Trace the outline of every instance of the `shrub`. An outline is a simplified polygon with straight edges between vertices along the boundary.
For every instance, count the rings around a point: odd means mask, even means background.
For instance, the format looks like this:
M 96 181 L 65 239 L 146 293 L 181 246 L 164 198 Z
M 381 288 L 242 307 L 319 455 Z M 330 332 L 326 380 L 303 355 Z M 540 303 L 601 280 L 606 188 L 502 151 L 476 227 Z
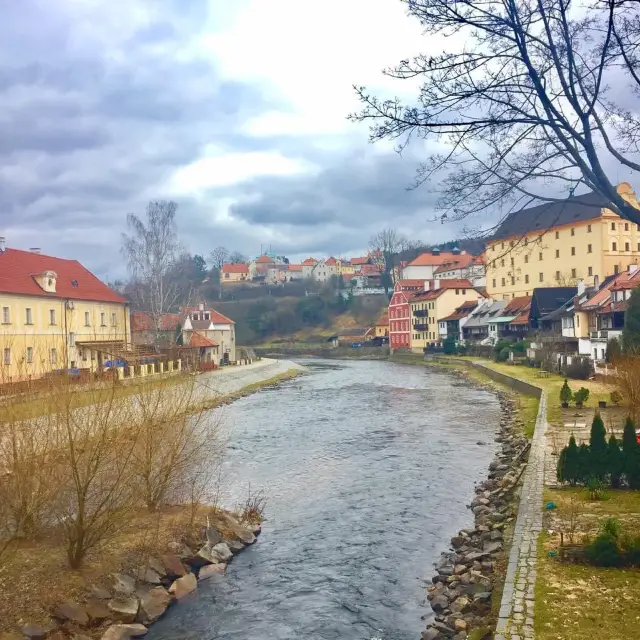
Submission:
M 600 501 L 606 499 L 606 486 L 600 479 L 592 477 L 588 480 L 587 485 L 587 490 L 589 495 L 589 499 L 593 501 Z
M 617 541 L 611 536 L 607 534 L 601 534 L 592 542 L 587 547 L 587 556 L 591 564 L 602 567 L 618 567 L 624 564 L 624 557 L 622 552 L 618 545 Z
M 566 377 L 564 383 L 560 391 L 560 399 L 562 404 L 569 404 L 573 398 L 573 394 L 568 384 L 568 379 L 567 381 Z
M 567 482 L 574 486 L 578 479 L 578 472 L 579 452 L 575 438 L 572 434 L 570 438 L 568 446 L 563 449 L 559 457 L 557 469 L 557 479 L 561 482 Z
M 581 407 L 588 399 L 590 393 L 588 389 L 582 386 L 574 395 L 574 399 L 576 406 Z
M 625 563 L 631 566 L 640 566 L 640 536 L 634 536 L 636 537 L 624 539 L 623 545 L 625 556 Z
M 455 355 L 457 351 L 456 346 L 456 342 L 455 337 L 452 335 L 447 337 L 443 344 L 443 353 L 446 355 Z
M 606 354 L 605 358 L 607 363 L 612 363 L 616 361 L 621 355 L 622 351 L 620 343 L 617 338 L 611 338 L 607 344 Z
M 606 431 L 600 414 L 596 413 L 592 422 L 590 435 L 589 454 L 588 477 L 603 481 L 607 474 L 608 452 L 608 448 L 606 440 Z
M 573 357 L 571 364 L 566 367 L 565 372 L 566 376 L 572 379 L 583 380 L 587 380 L 593 376 L 594 371 L 592 362 L 590 358 L 582 357 Z
M 623 399 L 621 393 L 617 390 L 613 390 L 610 395 L 610 399 L 611 403 L 617 406 L 621 404 Z
M 504 362 L 508 360 L 510 351 L 509 347 L 505 347 L 498 353 L 497 358 L 496 358 L 498 362 Z
M 607 452 L 607 471 L 608 471 L 612 488 L 619 488 L 624 471 L 624 457 L 618 441 L 615 435 L 611 435 L 608 443 Z
M 635 425 L 631 418 L 627 418 L 624 429 L 622 446 L 623 454 L 623 463 L 624 473 L 627 483 L 631 489 L 640 489 L 640 445 L 638 445 L 635 429 Z

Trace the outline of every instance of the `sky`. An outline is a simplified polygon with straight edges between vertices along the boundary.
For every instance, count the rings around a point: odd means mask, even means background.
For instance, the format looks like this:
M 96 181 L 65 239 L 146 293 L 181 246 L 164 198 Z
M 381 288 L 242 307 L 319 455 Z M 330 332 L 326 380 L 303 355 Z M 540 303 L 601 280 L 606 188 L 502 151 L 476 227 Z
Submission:
M 356 255 L 366 250 L 370 235 L 390 225 L 414 239 L 437 242 L 454 238 L 459 230 L 433 222 L 435 196 L 427 188 L 407 191 L 425 149 L 416 144 L 400 157 L 388 143 L 369 145 L 367 126 L 346 120 L 359 107 L 352 85 L 364 85 L 384 95 L 414 98 L 416 85 L 383 77 L 382 69 L 438 44 L 425 38 L 418 23 L 405 15 L 405 6 L 398 0 L 325 0 L 319 3 L 279 0 L 0 0 L 0 233 L 13 248 L 41 247 L 43 253 L 77 259 L 101 277 L 113 279 L 125 275 L 119 247 L 129 211 L 143 216 L 146 203 L 154 198 L 177 201 L 179 237 L 190 252 L 206 255 L 219 244 L 252 256 L 267 246 L 296 260 L 307 256 Z

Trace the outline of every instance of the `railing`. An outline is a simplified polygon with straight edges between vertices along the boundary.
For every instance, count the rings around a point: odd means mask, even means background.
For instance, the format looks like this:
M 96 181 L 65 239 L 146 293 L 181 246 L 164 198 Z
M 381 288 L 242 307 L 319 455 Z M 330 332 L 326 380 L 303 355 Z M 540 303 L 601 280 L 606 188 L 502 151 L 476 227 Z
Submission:
M 427 317 L 427 312 L 426 310 L 422 310 L 418 309 L 413 311 L 413 315 L 417 317 Z
M 604 330 L 594 331 L 590 332 L 591 339 L 600 339 L 607 340 L 615 338 L 619 338 L 623 331 L 619 329 L 606 329 Z
M 427 330 L 427 325 L 424 323 L 417 323 L 413 325 L 413 329 L 414 329 L 417 331 L 423 331 Z

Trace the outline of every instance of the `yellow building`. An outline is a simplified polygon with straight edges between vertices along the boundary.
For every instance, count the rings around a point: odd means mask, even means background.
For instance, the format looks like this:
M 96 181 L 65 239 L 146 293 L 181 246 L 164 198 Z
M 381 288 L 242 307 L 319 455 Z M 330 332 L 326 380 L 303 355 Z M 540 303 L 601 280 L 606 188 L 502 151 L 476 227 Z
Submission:
M 228 284 L 237 284 L 251 280 L 249 264 L 223 264 L 221 269 L 220 280 L 221 284 L 225 285 Z
M 424 348 L 441 340 L 438 321 L 448 316 L 464 302 L 484 299 L 484 295 L 475 289 L 469 280 L 427 280 L 425 284 L 425 290 L 414 293 L 409 301 L 411 324 L 410 347 L 413 352 L 422 353 Z
M 635 224 L 624 220 L 608 208 L 606 200 L 597 194 L 590 193 L 559 202 L 550 203 L 513 213 L 507 217 L 487 246 L 485 257 L 487 273 L 487 294 L 498 299 L 510 299 L 514 297 L 531 295 L 535 287 L 574 286 L 582 279 L 588 287 L 603 281 L 605 277 L 626 270 L 630 264 L 638 264 L 640 257 L 640 228 Z M 635 194 L 628 183 L 621 183 L 617 189 L 621 196 L 639 208 Z
M 117 359 L 130 348 L 130 334 L 129 315 L 124 298 L 118 295 L 76 261 L 41 255 L 38 250 L 24 251 L 4 248 L 4 239 L 0 239 L 0 319 L 2 331 L 0 335 L 0 384 L 39 377 L 48 372 L 68 368 L 100 370 L 108 360 Z

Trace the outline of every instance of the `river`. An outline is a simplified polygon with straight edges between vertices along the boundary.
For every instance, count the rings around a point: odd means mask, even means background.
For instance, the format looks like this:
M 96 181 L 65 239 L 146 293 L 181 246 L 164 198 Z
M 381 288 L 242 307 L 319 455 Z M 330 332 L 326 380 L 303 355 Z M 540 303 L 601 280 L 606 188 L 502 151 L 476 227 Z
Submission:
M 495 396 L 433 369 L 378 361 L 305 361 L 310 374 L 240 400 L 225 408 L 224 417 L 233 431 L 225 482 L 231 501 L 243 495 L 249 483 L 253 489 L 264 488 L 268 496 L 265 526 L 257 544 L 235 558 L 224 578 L 200 584 L 197 596 L 172 608 L 165 618 L 154 625 L 146 637 L 151 640 L 358 639 L 406 640 L 418 638 L 425 625 L 420 616 L 432 614 L 426 602 L 425 581 L 433 574 L 433 564 L 458 530 L 472 524 L 472 513 L 464 506 L 472 500 L 474 483 L 484 478 L 495 449 L 492 437 L 499 422 L 499 405 Z

